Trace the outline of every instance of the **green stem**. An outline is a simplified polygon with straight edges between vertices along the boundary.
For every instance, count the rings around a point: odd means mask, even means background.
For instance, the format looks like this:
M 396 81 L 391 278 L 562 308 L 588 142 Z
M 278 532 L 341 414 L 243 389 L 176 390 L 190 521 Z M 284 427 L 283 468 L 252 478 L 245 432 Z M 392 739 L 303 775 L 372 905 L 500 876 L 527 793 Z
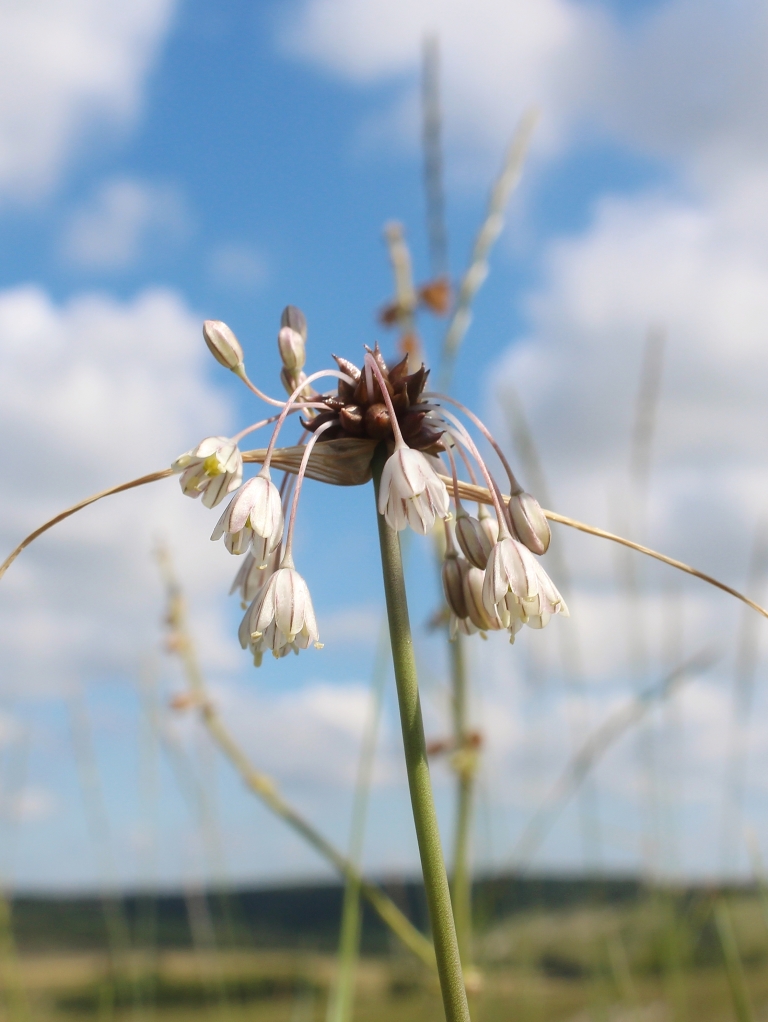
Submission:
M 475 755 L 468 745 L 467 710 L 467 686 L 463 639 L 460 634 L 449 646 L 450 651 L 453 693 L 454 743 L 456 752 L 455 767 L 457 778 L 457 804 L 454 846 L 452 889 L 455 922 L 462 964 L 467 969 L 471 963 L 472 927 L 471 906 L 471 885 L 469 860 L 472 806 L 475 766 Z
M 377 514 L 384 585 L 409 787 L 445 1014 L 447 1022 L 470 1022 L 456 933 L 428 766 L 414 652 L 408 613 L 404 578 L 398 534 L 388 526 L 383 516 Z M 377 503 L 381 475 L 387 455 L 385 445 L 380 445 L 373 458 L 373 477 Z
M 733 1007 L 738 1022 L 754 1022 L 754 1016 L 749 997 L 742 963 L 728 907 L 725 899 L 721 897 L 714 906 L 714 918 L 724 958 Z

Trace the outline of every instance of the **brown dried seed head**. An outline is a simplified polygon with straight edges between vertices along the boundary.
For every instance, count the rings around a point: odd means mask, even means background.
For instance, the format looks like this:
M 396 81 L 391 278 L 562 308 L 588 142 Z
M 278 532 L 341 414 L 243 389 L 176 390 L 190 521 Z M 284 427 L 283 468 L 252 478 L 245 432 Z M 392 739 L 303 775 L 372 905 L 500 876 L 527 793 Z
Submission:
M 392 428 L 390 415 L 386 406 L 384 403 L 376 403 L 371 405 L 366 409 L 364 418 L 366 434 L 373 439 L 384 439 L 392 434 Z
M 419 301 L 437 315 L 445 315 L 450 308 L 452 295 L 450 280 L 446 277 L 440 277 L 425 284 L 420 288 L 418 293 Z
M 343 407 L 339 413 L 340 422 L 344 429 L 351 435 L 361 437 L 365 435 L 365 428 L 362 409 L 356 405 L 348 404 Z

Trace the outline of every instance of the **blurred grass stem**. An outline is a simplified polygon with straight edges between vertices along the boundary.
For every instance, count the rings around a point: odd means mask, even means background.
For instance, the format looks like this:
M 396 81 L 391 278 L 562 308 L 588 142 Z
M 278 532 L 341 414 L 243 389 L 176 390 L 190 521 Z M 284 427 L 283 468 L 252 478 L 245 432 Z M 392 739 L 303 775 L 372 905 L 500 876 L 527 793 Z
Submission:
M 388 667 L 386 622 L 384 622 L 379 635 L 374 666 L 371 705 L 363 739 L 355 791 L 348 859 L 357 873 L 347 874 L 344 893 L 338 957 L 338 975 L 328 1003 L 327 1022 L 351 1022 L 353 1009 L 356 970 L 359 952 L 362 916 L 360 902 L 360 874 L 364 837 L 385 685 L 388 673 Z
M 175 650 L 181 659 L 191 694 L 202 721 L 212 738 L 240 775 L 247 788 L 296 831 L 346 878 L 352 875 L 360 885 L 360 891 L 383 920 L 413 953 L 433 969 L 436 961 L 431 944 L 413 925 L 379 887 L 364 880 L 349 860 L 331 844 L 280 795 L 273 780 L 254 768 L 223 722 L 208 695 L 204 679 L 186 624 L 186 610 L 181 592 L 175 578 L 167 551 L 159 550 L 158 558 L 168 591 L 168 620 L 175 637 Z
M 714 907 L 714 915 L 716 927 L 724 959 L 734 1012 L 737 1022 L 754 1022 L 754 1015 L 749 998 L 744 971 L 729 910 L 725 899 L 719 898 Z
M 510 195 L 520 180 L 531 137 L 539 116 L 537 110 L 529 109 L 523 115 L 508 149 L 501 172 L 492 188 L 485 219 L 476 237 L 469 266 L 460 284 L 458 298 L 443 342 L 437 388 L 442 391 L 448 390 L 458 350 L 471 323 L 471 306 L 474 298 L 488 274 L 488 256 L 504 225 L 504 214 Z

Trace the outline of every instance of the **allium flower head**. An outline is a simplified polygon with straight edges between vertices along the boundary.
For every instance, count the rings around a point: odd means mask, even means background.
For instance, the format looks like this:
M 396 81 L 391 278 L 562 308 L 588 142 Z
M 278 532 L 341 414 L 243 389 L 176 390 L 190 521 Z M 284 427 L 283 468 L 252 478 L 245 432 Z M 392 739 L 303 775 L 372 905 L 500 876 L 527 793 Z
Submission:
M 180 483 L 182 491 L 185 495 L 196 498 L 202 494 L 202 503 L 209 508 L 214 507 L 230 492 L 238 487 L 242 480 L 243 463 L 240 451 L 236 443 L 225 437 L 215 436 L 206 438 L 197 446 L 179 457 L 171 466 L 174 472 L 181 473 Z
M 395 451 L 387 461 L 382 472 L 378 505 L 379 511 L 393 530 L 401 531 L 408 525 L 421 534 L 427 534 L 433 527 L 437 517 L 445 518 L 449 512 L 449 496 L 445 485 L 435 472 L 424 454 L 403 445 Z
M 568 615 L 566 604 L 538 560 L 551 541 L 548 520 L 534 497 L 523 491 L 498 443 L 474 412 L 450 396 L 426 390 L 429 371 L 424 364 L 410 373 L 408 355 L 388 364 L 378 346 L 366 347 L 360 368 L 346 358 L 333 355 L 338 367 L 305 374 L 307 327 L 302 311 L 290 305 L 282 313 L 277 343 L 283 364 L 280 377 L 289 397 L 282 401 L 260 390 L 245 374 L 240 343 L 224 322 L 206 321 L 204 339 L 219 362 L 236 372 L 255 396 L 279 411 L 242 429 L 234 438 L 210 437 L 174 462 L 184 492 L 211 507 L 236 489 L 210 538 L 223 540 L 229 552 L 246 556 L 231 588 L 248 608 L 239 630 L 241 644 L 250 648 L 257 665 L 267 650 L 279 658 L 319 641 L 310 592 L 291 560 L 299 497 L 306 477 L 337 486 L 365 485 L 379 471 L 377 507 L 389 527 L 398 532 L 409 526 L 420 534 L 430 533 L 439 518 L 446 523 L 446 552 L 441 574 L 452 636 L 508 630 L 511 641 L 523 624 L 541 629 L 554 614 Z M 263 465 L 259 474 L 242 485 L 242 461 L 237 441 L 269 424 L 274 424 L 268 447 L 246 452 L 246 460 Z M 511 497 L 504 497 L 467 425 L 467 421 L 488 440 L 507 473 Z M 278 443 L 295 412 L 305 432 L 294 445 Z M 461 499 L 478 501 L 477 518 L 467 514 Z M 270 470 L 287 473 L 279 489 L 271 480 Z M 460 458 L 471 481 L 459 478 Z M 334 386 L 318 388 L 318 380 L 331 378 Z
M 265 566 L 268 557 L 276 549 L 282 538 L 284 525 L 282 505 L 279 491 L 270 478 L 268 470 L 262 470 L 260 474 L 246 482 L 235 495 L 219 520 L 211 536 L 212 541 L 224 536 L 229 551 L 236 554 L 244 553 L 250 544 L 254 559 L 260 567 Z

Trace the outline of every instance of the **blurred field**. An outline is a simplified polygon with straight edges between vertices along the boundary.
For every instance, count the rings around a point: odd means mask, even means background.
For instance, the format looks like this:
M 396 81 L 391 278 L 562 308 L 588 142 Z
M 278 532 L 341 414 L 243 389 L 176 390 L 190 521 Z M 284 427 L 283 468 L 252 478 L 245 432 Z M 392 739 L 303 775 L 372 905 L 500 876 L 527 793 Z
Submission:
M 768 1018 L 768 923 L 760 893 L 746 889 L 646 889 L 631 881 L 508 880 L 480 885 L 476 893 L 478 932 L 475 945 L 477 975 L 471 976 L 473 1019 L 485 1022 L 519 1019 L 525 1022 L 684 1022 L 725 1022 Z M 328 945 L 337 925 L 338 887 L 263 892 L 272 914 L 262 913 L 261 924 L 225 933 L 221 904 L 210 916 L 209 947 L 195 946 L 193 929 L 183 927 L 176 911 L 184 897 L 160 899 L 154 930 L 155 945 L 140 948 L 142 915 L 134 915 L 129 930 L 130 948 L 88 948 L 98 937 L 98 900 L 22 901 L 17 907 L 22 938 L 17 957 L 6 941 L 2 964 L 2 1019 L 11 1022 L 46 1019 L 88 1022 L 114 1020 L 251 1019 L 266 1022 L 323 1022 L 337 962 Z M 394 947 L 387 952 L 365 954 L 358 973 L 355 1018 L 372 1022 L 394 1019 L 404 1022 L 437 1022 L 443 1015 L 435 977 L 404 952 Z M 717 905 L 730 921 L 738 950 L 735 977 L 717 925 Z M 736 1013 L 733 983 L 742 983 L 748 1014 Z M 375 926 L 367 925 L 364 946 L 381 945 Z M 234 894 L 230 906 L 236 917 L 247 901 Z M 306 907 L 311 925 L 302 930 L 299 906 Z M 315 946 L 285 946 L 295 939 Z M 225 946 L 228 938 L 250 946 Z M 553 907 L 556 901 L 571 901 L 567 907 Z M 259 892 L 250 892 L 252 908 Z M 126 903 L 119 908 L 127 920 Z

